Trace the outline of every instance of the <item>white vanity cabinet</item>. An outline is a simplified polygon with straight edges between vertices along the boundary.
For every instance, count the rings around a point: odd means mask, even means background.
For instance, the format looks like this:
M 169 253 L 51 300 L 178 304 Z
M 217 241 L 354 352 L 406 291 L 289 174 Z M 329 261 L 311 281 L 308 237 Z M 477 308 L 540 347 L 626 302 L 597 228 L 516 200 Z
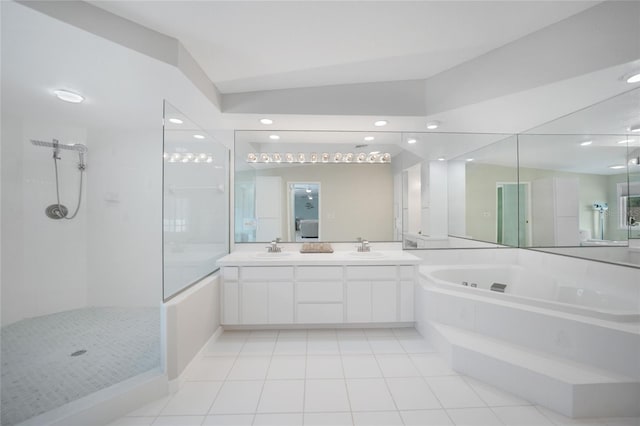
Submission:
M 262 266 L 258 267 L 223 267 L 223 294 L 222 299 L 223 303 L 222 310 L 223 323 L 228 324 L 290 324 L 294 322 L 294 268 L 278 266 L 274 267 Z
M 301 265 L 281 266 L 243 265 L 222 267 L 222 324 L 227 325 L 312 324 L 387 323 L 413 322 L 413 298 L 415 265 Z

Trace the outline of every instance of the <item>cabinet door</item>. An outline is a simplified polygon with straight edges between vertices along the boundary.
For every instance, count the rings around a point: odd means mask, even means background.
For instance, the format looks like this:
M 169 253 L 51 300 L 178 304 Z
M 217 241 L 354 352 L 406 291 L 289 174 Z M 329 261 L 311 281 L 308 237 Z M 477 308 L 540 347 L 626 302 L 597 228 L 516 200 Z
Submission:
M 393 322 L 397 321 L 397 283 L 394 281 L 371 282 L 371 298 L 372 320 L 374 322 Z
M 400 321 L 406 322 L 410 321 L 414 321 L 414 281 L 401 281 L 401 289 L 400 293 L 401 297 L 400 304 Z
M 267 304 L 268 286 L 267 282 L 246 282 L 242 284 L 242 324 L 266 324 L 268 320 Z
M 273 324 L 288 324 L 293 323 L 294 313 L 294 299 L 293 282 L 270 282 L 268 285 L 268 323 Z
M 347 322 L 367 322 L 371 321 L 371 284 L 367 281 L 358 282 L 358 281 L 347 282 Z
M 238 287 L 238 282 L 229 282 L 223 281 L 223 324 L 239 324 L 239 319 L 238 310 L 239 310 Z

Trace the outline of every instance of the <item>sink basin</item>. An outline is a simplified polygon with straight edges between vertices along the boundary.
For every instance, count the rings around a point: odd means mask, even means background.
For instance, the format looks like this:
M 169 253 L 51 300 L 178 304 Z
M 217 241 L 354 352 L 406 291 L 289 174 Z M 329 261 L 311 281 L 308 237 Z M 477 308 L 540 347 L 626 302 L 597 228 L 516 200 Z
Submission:
M 278 258 L 290 256 L 293 253 L 289 252 L 277 252 L 273 253 L 267 252 L 260 252 L 254 254 L 254 257 L 261 258 Z
M 359 252 L 355 251 L 353 252 L 348 252 L 347 254 L 351 256 L 363 258 L 379 258 L 384 257 L 384 253 L 380 252 L 374 252 L 376 251 L 370 252 Z

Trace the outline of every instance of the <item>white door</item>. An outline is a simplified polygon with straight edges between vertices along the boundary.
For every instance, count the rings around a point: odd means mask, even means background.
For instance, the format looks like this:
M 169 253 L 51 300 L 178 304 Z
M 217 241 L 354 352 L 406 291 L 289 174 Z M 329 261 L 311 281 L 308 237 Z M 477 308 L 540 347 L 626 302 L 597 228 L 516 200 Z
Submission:
M 371 300 L 372 322 L 392 322 L 397 321 L 397 285 L 395 281 L 371 282 Z
M 293 323 L 294 317 L 294 297 L 293 282 L 270 282 L 268 285 L 268 322 L 271 324 L 288 324 Z
M 268 320 L 267 304 L 268 286 L 267 282 L 244 282 L 242 285 L 242 324 L 266 324 Z
M 282 184 L 281 177 L 277 176 L 256 176 L 256 188 L 255 192 L 256 196 L 256 242 L 262 242 L 271 241 L 276 238 L 283 236 L 282 229 Z

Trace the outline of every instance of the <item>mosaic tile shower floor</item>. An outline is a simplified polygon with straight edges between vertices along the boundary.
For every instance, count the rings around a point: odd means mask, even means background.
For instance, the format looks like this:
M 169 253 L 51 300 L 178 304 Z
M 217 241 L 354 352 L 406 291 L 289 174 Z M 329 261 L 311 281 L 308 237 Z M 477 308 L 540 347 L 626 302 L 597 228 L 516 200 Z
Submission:
M 1 364 L 0 394 L 2 407 L 0 425 L 11 426 L 144 372 L 160 367 L 160 310 L 156 308 L 86 308 L 22 320 L 4 327 L 0 330 Z M 70 355 L 83 349 L 87 352 L 74 356 Z

